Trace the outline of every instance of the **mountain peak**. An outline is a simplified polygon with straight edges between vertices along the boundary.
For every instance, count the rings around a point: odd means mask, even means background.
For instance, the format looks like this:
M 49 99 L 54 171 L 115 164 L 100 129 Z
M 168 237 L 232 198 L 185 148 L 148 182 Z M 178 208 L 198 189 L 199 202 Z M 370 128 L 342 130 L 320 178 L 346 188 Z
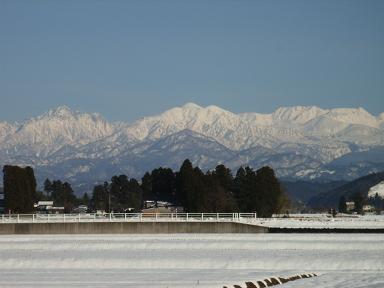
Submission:
M 227 112 L 229 111 L 225 110 L 224 109 L 219 107 L 215 105 L 209 105 L 211 106 L 207 106 L 206 109 L 210 111 L 221 112 Z
M 62 105 L 50 110 L 46 113 L 42 115 L 44 116 L 48 116 L 50 117 L 54 116 L 62 118 L 65 117 L 63 118 L 69 117 L 74 115 L 74 111 L 69 108 L 69 107 L 65 105 Z
M 202 107 L 194 103 L 190 102 L 187 103 L 182 106 L 182 108 L 187 109 L 201 109 Z

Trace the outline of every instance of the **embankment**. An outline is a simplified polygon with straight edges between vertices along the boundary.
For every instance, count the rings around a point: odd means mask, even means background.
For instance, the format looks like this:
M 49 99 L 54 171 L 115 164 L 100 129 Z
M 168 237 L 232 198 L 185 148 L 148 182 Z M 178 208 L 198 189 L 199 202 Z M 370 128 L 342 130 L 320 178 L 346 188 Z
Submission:
M 268 228 L 259 226 L 240 223 L 228 222 L 76 222 L 72 223 L 10 223 L 0 224 L 0 235 L 19 234 L 165 234 L 188 233 L 268 233 Z
M 322 233 L 384 233 L 384 228 L 285 228 L 267 227 L 235 222 L 71 222 L 69 223 L 6 223 L 0 224 L 0 235 L 25 234 L 177 234 L 188 233 L 197 234 L 201 233 L 214 234 L 219 233 L 223 234 L 228 233 Z

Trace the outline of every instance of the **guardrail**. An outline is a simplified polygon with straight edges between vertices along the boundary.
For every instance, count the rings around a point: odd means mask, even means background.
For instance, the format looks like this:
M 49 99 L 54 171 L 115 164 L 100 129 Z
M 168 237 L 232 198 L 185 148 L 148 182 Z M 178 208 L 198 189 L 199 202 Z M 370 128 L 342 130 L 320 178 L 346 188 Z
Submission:
M 84 213 L 82 214 L 2 214 L 0 218 L 0 223 L 60 223 L 83 222 L 171 222 L 246 222 L 257 217 L 256 213 L 107 213 L 103 214 L 91 213 Z

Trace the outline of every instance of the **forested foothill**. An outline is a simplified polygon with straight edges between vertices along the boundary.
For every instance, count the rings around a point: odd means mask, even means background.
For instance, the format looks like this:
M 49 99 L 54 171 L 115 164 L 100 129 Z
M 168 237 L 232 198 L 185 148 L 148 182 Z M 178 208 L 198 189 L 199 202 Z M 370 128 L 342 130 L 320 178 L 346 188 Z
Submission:
M 384 198 L 380 197 L 380 195 L 374 195 L 368 196 L 368 192 L 370 188 L 384 181 L 384 172 L 380 172 L 378 173 L 373 173 L 346 183 L 335 188 L 315 196 L 310 199 L 307 204 L 315 211 L 323 211 L 330 208 L 336 209 L 342 213 L 355 213 L 362 214 L 366 212 L 364 208 L 371 206 L 371 212 L 379 214 L 384 210 Z M 348 207 L 347 203 L 353 203 L 352 207 Z
M 268 167 L 263 167 L 257 170 L 247 167 L 242 167 L 238 169 L 235 175 L 224 165 L 219 165 L 214 169 L 205 173 L 186 159 L 182 164 L 178 172 L 168 168 L 160 167 L 144 174 L 140 181 L 125 175 L 115 175 L 110 180 L 94 187 L 91 197 L 86 193 L 82 198 L 77 198 L 69 183 L 58 180 L 45 179 L 43 191 L 36 191 L 36 181 L 31 167 L 22 168 L 15 166 L 4 166 L 4 190 L 6 195 L 6 210 L 11 209 L 12 213 L 33 213 L 33 203 L 43 200 L 53 200 L 56 206 L 63 206 L 66 213 L 71 212 L 78 204 L 87 205 L 90 211 L 120 212 L 139 211 L 143 208 L 145 201 L 150 201 L 154 203 L 165 202 L 175 206 L 183 207 L 184 212 L 216 213 L 221 212 L 249 212 L 256 213 L 260 217 L 270 217 L 275 213 L 285 212 L 289 204 L 288 200 L 273 170 Z

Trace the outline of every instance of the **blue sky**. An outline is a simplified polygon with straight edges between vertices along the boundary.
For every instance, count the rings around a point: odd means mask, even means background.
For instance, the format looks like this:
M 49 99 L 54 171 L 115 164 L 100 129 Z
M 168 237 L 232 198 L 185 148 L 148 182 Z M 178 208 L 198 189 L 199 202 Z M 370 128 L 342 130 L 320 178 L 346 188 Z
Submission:
M 375 115 L 384 111 L 384 1 L 334 1 L 212 1 L 95 1 L 74 1 L 0 0 L 0 120 L 20 120 L 40 113 L 58 105 L 67 105 L 77 110 L 102 113 L 107 119 L 129 121 L 189 102 L 206 105 L 214 104 L 234 112 L 271 112 L 279 106 L 316 105 L 324 108 L 341 107 L 363 107 Z

